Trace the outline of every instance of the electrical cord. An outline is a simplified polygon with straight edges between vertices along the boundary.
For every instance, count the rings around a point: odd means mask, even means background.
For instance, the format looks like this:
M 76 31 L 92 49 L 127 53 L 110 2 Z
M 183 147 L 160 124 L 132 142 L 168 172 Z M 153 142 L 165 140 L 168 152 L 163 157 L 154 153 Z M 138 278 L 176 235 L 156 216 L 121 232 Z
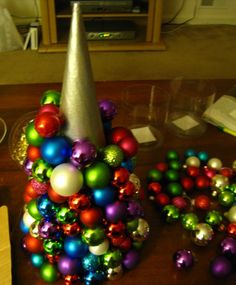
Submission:
M 6 135 L 7 131 L 7 126 L 5 121 L 1 118 L 0 119 L 1 124 L 2 122 L 3 128 L 3 132 L 0 139 L 0 143 L 3 141 Z

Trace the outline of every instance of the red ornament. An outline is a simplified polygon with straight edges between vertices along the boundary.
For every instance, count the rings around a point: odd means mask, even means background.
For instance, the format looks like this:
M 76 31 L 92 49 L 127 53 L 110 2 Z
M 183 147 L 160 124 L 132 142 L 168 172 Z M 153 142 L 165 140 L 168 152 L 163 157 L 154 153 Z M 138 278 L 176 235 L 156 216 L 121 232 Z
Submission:
M 70 196 L 68 201 L 70 209 L 72 209 L 76 211 L 81 211 L 90 208 L 91 204 L 90 198 L 87 195 L 79 193 L 73 194 L 75 195 Z
M 227 167 L 223 167 L 222 169 L 221 167 L 220 174 L 221 174 L 226 177 L 231 178 L 232 178 L 233 174 L 233 170 L 231 168 Z
M 61 256 L 57 255 L 46 254 L 46 258 L 48 259 L 49 263 L 53 264 L 57 263 L 60 257 Z
M 111 243 L 113 246 L 117 247 L 123 251 L 127 251 L 131 248 L 132 244 L 131 239 L 129 237 L 123 236 L 119 236 L 121 237 L 116 237 L 111 239 Z
M 80 279 L 78 275 L 65 275 L 64 278 L 64 284 L 66 285 L 70 285 L 74 283 Z
M 156 195 L 155 200 L 156 204 L 159 206 L 164 207 L 166 205 L 170 204 L 170 199 L 168 195 L 164 193 L 160 193 Z
M 181 196 L 177 196 L 173 198 L 171 202 L 172 204 L 180 210 L 183 210 L 187 208 L 188 204 L 185 198 Z
M 200 172 L 200 168 L 195 166 L 188 166 L 186 169 L 187 174 L 191 177 L 195 177 L 199 176 Z
M 227 227 L 226 231 L 228 234 L 229 235 L 234 238 L 236 238 L 236 223 L 231 223 L 227 225 Z
M 103 214 L 102 215 L 102 210 L 99 208 L 91 208 L 84 210 L 80 212 L 80 219 L 82 223 L 86 226 L 90 228 L 93 227 L 98 224 L 102 222 Z
M 30 161 L 34 161 L 33 162 L 41 157 L 40 148 L 32 145 L 29 145 L 27 149 L 27 157 Z
M 164 162 L 159 162 L 161 163 L 157 163 L 155 166 L 156 169 L 162 172 L 166 172 L 168 169 L 168 164 Z
M 35 119 L 34 125 L 36 130 L 40 135 L 40 136 L 48 138 L 53 136 L 59 131 L 61 123 L 59 117 L 56 115 L 52 113 L 48 112 L 43 112 L 45 113 L 38 114 Z
M 35 197 L 36 199 L 39 195 L 32 186 L 32 185 L 31 181 L 28 181 L 26 185 L 25 191 L 25 195 L 27 195 L 34 199 Z
M 209 210 L 210 206 L 210 198 L 206 195 L 201 195 L 197 196 L 194 200 L 194 205 L 196 209 L 204 210 L 205 211 Z
M 116 127 L 112 129 L 111 134 L 111 143 L 116 144 L 117 144 L 124 138 L 128 136 L 130 137 L 130 136 L 132 137 L 133 136 L 131 131 L 128 129 L 124 127 Z
M 127 159 L 131 158 L 137 154 L 138 148 L 138 143 L 136 139 L 132 136 L 127 136 L 119 141 L 118 145 L 122 150 L 124 154 Z
M 33 198 L 29 195 L 26 193 L 23 194 L 23 199 L 26 204 L 28 204 Z
M 24 238 L 24 242 L 26 250 L 30 252 L 31 253 L 38 253 L 43 252 L 43 241 L 34 237 L 33 237 L 29 234 L 27 234 Z
M 118 167 L 120 168 L 116 168 L 114 171 L 112 184 L 119 187 L 120 186 L 123 184 L 124 184 L 129 181 L 129 177 L 130 175 L 129 171 L 126 168 L 122 167 Z
M 129 181 L 124 185 L 122 185 L 119 189 L 119 199 L 122 200 L 126 200 L 132 198 L 132 197 L 135 193 L 136 189 L 135 190 L 135 185 L 130 181 Z
M 71 224 L 64 224 L 62 225 L 62 229 L 65 235 L 72 236 L 73 236 L 79 233 L 80 231 L 81 233 L 81 226 L 76 222 L 75 222 Z
M 47 192 L 50 199 L 54 202 L 60 204 L 60 203 L 64 203 L 67 199 L 67 197 L 62 196 L 58 194 L 54 191 L 52 187 L 49 187 L 48 190 L 48 192 Z
M 162 185 L 158 182 L 152 182 L 150 184 L 149 182 L 147 189 L 148 191 L 148 195 L 151 196 L 155 196 L 161 192 L 162 190 Z
M 193 182 L 192 178 L 188 177 L 182 177 L 181 180 L 181 184 L 185 191 L 191 191 L 193 189 L 194 185 L 194 180 Z
M 59 115 L 59 109 L 56 105 L 52 104 L 45 104 L 41 106 L 38 112 L 38 114 L 41 114 L 46 112 L 48 113 L 52 113 L 58 115 Z
M 113 224 L 113 223 L 108 225 L 106 232 L 108 237 L 112 239 L 112 238 L 116 238 L 124 235 L 125 231 L 126 228 L 124 223 L 120 221 L 117 221 L 119 222 Z
M 206 189 L 210 186 L 210 181 L 208 177 L 203 175 L 198 175 L 200 176 L 196 177 L 195 184 L 196 186 L 199 190 Z
M 216 171 L 212 168 L 210 168 L 206 166 L 203 168 L 204 175 L 206 175 L 209 179 L 213 178 L 216 174 Z

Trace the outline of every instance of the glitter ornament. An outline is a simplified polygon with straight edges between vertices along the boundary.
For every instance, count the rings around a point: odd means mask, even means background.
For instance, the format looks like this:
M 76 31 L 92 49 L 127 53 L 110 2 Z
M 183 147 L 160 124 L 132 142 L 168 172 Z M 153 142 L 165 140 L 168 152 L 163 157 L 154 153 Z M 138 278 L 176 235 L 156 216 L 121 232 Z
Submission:
M 175 264 L 178 269 L 183 269 L 188 268 L 192 266 L 194 262 L 194 259 L 191 251 L 186 249 L 181 249 L 174 253 L 173 258 Z
M 116 167 L 120 166 L 122 161 L 123 161 L 124 157 L 124 156 L 123 152 L 119 146 L 115 145 L 108 145 L 103 149 L 101 154 L 102 158 L 102 160 L 110 166 L 112 167 Z

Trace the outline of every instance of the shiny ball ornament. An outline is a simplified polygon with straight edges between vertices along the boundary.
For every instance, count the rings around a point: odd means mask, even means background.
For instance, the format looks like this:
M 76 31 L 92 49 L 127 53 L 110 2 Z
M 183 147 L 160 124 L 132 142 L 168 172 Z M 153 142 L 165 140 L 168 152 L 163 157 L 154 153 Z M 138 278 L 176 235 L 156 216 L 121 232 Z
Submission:
M 222 168 L 223 165 L 221 160 L 217 158 L 212 158 L 208 160 L 207 165 L 208 167 L 218 171 Z
M 228 177 L 226 177 L 220 174 L 216 174 L 213 178 L 212 176 L 211 182 L 211 186 L 214 188 L 216 188 L 220 190 L 223 190 L 224 187 L 228 185 L 229 185 L 229 181 Z
M 223 218 L 220 212 L 215 210 L 211 210 L 213 211 L 209 211 L 206 215 L 205 218 L 205 222 L 210 225 L 213 226 L 218 226 L 222 223 L 223 219 Z
M 103 265 L 108 268 L 115 268 L 120 265 L 121 265 L 122 259 L 122 254 L 120 250 L 118 249 L 114 250 L 110 250 L 105 253 L 103 257 Z
M 131 236 L 134 241 L 142 242 L 146 240 L 148 238 L 150 230 L 149 225 L 145 219 L 141 218 L 139 218 L 138 221 L 138 225 L 136 229 L 136 230 L 131 233 Z
M 135 167 L 137 163 L 137 161 L 136 157 L 131 157 L 133 158 L 122 161 L 121 166 L 125 168 L 130 172 L 133 172 Z
M 182 194 L 183 190 L 181 184 L 177 182 L 170 182 L 172 183 L 168 183 L 167 187 L 167 191 L 170 195 L 174 197 L 175 196 L 180 196 Z
M 32 199 L 28 204 L 27 207 L 29 213 L 34 219 L 39 220 L 43 217 L 42 216 L 39 211 L 37 205 L 37 201 L 36 199 Z
M 174 197 L 171 201 L 171 205 L 172 204 L 176 207 L 181 211 L 187 208 L 188 207 L 188 203 L 186 199 L 182 196 L 178 196 Z
M 233 205 L 224 215 L 228 220 L 230 223 L 236 223 L 236 205 Z
M 127 211 L 126 204 L 123 202 L 117 200 L 113 203 L 109 205 L 106 206 L 105 211 L 106 216 L 107 220 L 111 222 L 112 223 L 116 223 L 120 220 L 122 220 L 126 217 L 127 213 Z
M 134 184 L 130 181 L 127 182 L 127 183 L 119 188 L 119 194 L 118 199 L 122 201 L 131 199 L 135 194 L 135 189 L 136 191 Z
M 124 184 L 129 181 L 130 172 L 125 168 L 123 167 L 119 167 L 115 169 L 114 168 L 113 177 L 112 184 L 119 187 L 120 186 Z
M 154 198 L 157 194 L 161 193 L 162 189 L 162 187 L 161 183 L 157 182 L 152 182 L 148 184 L 147 189 L 149 197 L 150 197 L 150 196 Z
M 43 248 L 46 253 L 53 256 L 60 255 L 62 253 L 63 249 L 63 240 L 61 239 L 55 239 L 57 240 L 51 239 L 44 239 L 43 244 Z
M 83 257 L 82 261 L 82 265 L 83 269 L 87 271 L 91 271 L 93 272 L 97 270 L 101 265 L 101 258 L 97 255 L 95 255 L 89 252 L 90 253 L 88 253 Z
M 25 132 L 27 144 L 32 145 L 38 147 L 43 143 L 44 139 L 36 130 L 34 126 L 34 121 L 31 121 L 27 126 Z
M 188 157 L 185 162 L 186 165 L 189 166 L 200 167 L 201 163 L 199 158 L 195 156 L 190 156 L 192 157 Z
M 226 232 L 228 235 L 229 236 L 234 237 L 232 238 L 236 238 L 236 223 L 230 223 L 227 225 Z
M 200 175 L 196 177 L 195 184 L 197 188 L 197 189 L 202 190 L 206 189 L 210 186 L 210 182 L 209 178 L 203 175 Z
M 60 92 L 59 92 L 55 90 L 48 90 L 44 92 L 42 96 L 40 101 L 40 105 L 51 104 L 55 104 L 53 105 L 59 106 L 60 104 L 60 99 L 61 95 Z
M 190 177 L 195 178 L 200 175 L 200 168 L 195 166 L 187 166 L 186 171 L 187 175 Z
M 33 162 L 27 159 L 26 159 L 23 164 L 23 168 L 25 173 L 26 173 L 27 176 L 31 176 L 32 174 L 32 170 Z
M 79 236 L 76 236 L 72 237 L 66 237 L 64 240 L 64 248 L 65 252 L 69 257 L 76 258 L 80 258 L 84 257 L 87 253 L 88 251 L 88 247 L 82 240 Z
M 220 250 L 222 254 L 229 258 L 236 257 L 236 240 L 234 238 L 230 237 L 227 237 L 223 239 L 220 244 Z
M 213 229 L 212 228 L 209 224 L 203 223 L 198 223 L 192 233 L 192 240 L 196 245 L 200 246 L 204 246 L 208 245 L 211 240 L 212 240 L 214 233 Z
M 111 142 L 111 143 L 116 144 L 117 144 L 123 139 L 126 137 L 131 137 L 133 136 L 131 131 L 128 129 L 124 127 L 114 127 L 111 132 L 110 138 Z
M 51 165 L 42 159 L 39 159 L 35 161 L 32 166 L 32 177 L 36 179 L 37 181 L 42 182 L 47 182 L 51 176 L 52 170 L 53 169 Z
M 79 192 L 79 191 L 83 185 L 83 176 L 80 170 L 79 171 L 76 167 L 69 163 L 62 163 L 54 168 L 51 174 L 50 180 L 53 190 L 58 194 L 62 196 L 66 196 L 67 197 Z
M 34 125 L 35 129 L 41 137 L 45 138 L 49 138 L 52 137 L 57 134 L 60 128 L 61 124 L 60 118 L 56 114 L 48 112 L 44 112 L 37 115 L 34 121 Z
M 31 236 L 36 238 L 40 238 L 39 233 L 39 226 L 38 228 L 39 224 L 39 220 L 37 220 L 33 223 L 32 223 L 29 229 L 29 232 Z
M 45 255 L 41 254 L 34 253 L 33 255 L 32 253 L 30 259 L 33 266 L 39 268 L 44 264 L 45 260 L 44 256 Z
M 184 190 L 187 191 L 187 192 L 192 190 L 194 186 L 194 180 L 192 178 L 185 176 L 186 177 L 182 177 L 181 180 L 181 184 Z
M 25 224 L 23 220 L 21 220 L 19 224 L 20 229 L 22 233 L 26 234 L 29 233 L 29 227 L 26 225 Z
M 81 168 L 86 166 L 93 162 L 97 156 L 97 153 L 96 146 L 86 139 L 80 139 L 75 141 L 74 140 L 72 147 L 72 151 L 70 159 L 71 163 L 76 167 L 80 169 Z
M 66 202 L 67 198 L 68 197 L 62 196 L 60 195 L 55 192 L 52 188 L 53 187 L 49 187 L 47 191 L 48 196 L 52 201 L 52 202 L 60 204 Z
M 179 173 L 178 171 L 173 169 L 170 169 L 165 172 L 165 178 L 168 180 L 166 181 L 173 182 L 178 181 L 180 177 Z
M 115 189 L 109 186 L 106 187 L 101 189 L 93 189 L 92 197 L 94 202 L 97 206 L 104 207 L 114 202 L 114 201 L 116 197 L 116 193 Z
M 181 220 L 183 227 L 187 230 L 195 230 L 197 225 L 199 222 L 198 216 L 194 213 L 186 213 L 181 216 Z
M 91 201 L 89 196 L 85 194 L 80 193 L 76 193 L 68 198 L 68 202 L 70 209 L 72 209 L 78 212 L 82 211 L 86 209 L 90 208 L 91 204 Z
M 73 236 L 78 234 L 81 233 L 82 229 L 80 225 L 79 226 L 78 222 L 73 222 L 75 223 L 67 224 L 62 224 L 62 227 L 61 225 L 63 233 L 68 236 Z
M 210 270 L 213 276 L 217 278 L 224 278 L 229 276 L 232 270 L 232 265 L 230 261 L 224 256 L 218 256 L 211 262 L 210 266 Z
M 116 167 L 120 166 L 122 161 L 124 160 L 124 156 L 123 152 L 119 146 L 117 145 L 108 145 L 102 149 L 101 156 L 102 156 L 102 160 L 110 166 L 115 168 Z
M 141 182 L 139 178 L 136 174 L 132 173 L 131 173 L 129 177 L 129 181 L 134 185 L 135 190 L 135 194 L 137 198 L 141 198 L 140 196 Z
M 47 218 L 52 219 L 50 218 L 55 217 L 56 213 L 58 210 L 58 206 L 49 199 L 48 195 L 45 194 L 45 195 L 40 196 L 38 200 L 38 209 L 41 215 L 45 218 Z
M 56 266 L 52 264 L 48 263 L 45 262 L 40 268 L 40 277 L 45 281 L 49 283 L 52 283 L 56 281 L 59 277 L 59 275 Z
M 161 193 L 157 194 L 154 198 L 154 200 L 157 206 L 163 207 L 169 204 L 170 203 L 170 199 L 168 195 L 165 193 Z
M 109 243 L 108 239 L 105 239 L 103 242 L 95 246 L 89 246 L 89 252 L 97 256 L 103 255 L 108 251 L 109 247 Z
M 173 205 L 166 205 L 162 210 L 161 215 L 162 213 L 162 216 L 166 222 L 171 223 L 177 221 L 179 219 L 180 215 L 178 208 Z
M 155 163 L 155 168 L 160 171 L 164 173 L 165 172 L 167 171 L 169 166 L 168 167 L 168 163 L 164 162 L 160 162 L 156 164 Z M 175 161 L 174 159 L 173 161 Z
M 133 157 L 137 154 L 138 150 L 138 143 L 134 136 L 128 136 L 119 141 L 118 145 L 121 149 L 122 150 L 124 155 L 126 159 L 129 159 Z
M 90 228 L 85 228 L 83 231 L 82 236 L 82 240 L 87 244 L 90 246 L 96 246 L 100 244 L 104 241 L 105 237 L 105 233 L 103 228 L 99 227 L 97 227 L 92 229 Z
M 228 179 L 232 178 L 233 174 L 233 169 L 232 169 L 228 167 L 222 167 L 220 170 L 220 174 L 222 174 L 224 176 L 230 178 Z
M 194 204 L 194 207 L 197 209 L 205 211 L 209 210 L 210 206 L 210 199 L 207 195 L 201 194 L 203 195 L 199 195 L 193 200 Z
M 207 166 L 204 166 L 203 170 L 203 174 L 210 179 L 212 179 L 216 174 L 216 170 L 211 168 Z
M 108 185 L 110 181 L 112 176 L 110 167 L 105 163 L 103 162 L 95 162 L 89 166 L 85 169 L 84 176 L 85 182 L 88 187 L 93 188 L 104 188 Z
M 51 103 L 46 104 L 42 105 L 38 111 L 38 114 L 41 114 L 45 112 L 49 113 L 53 113 L 54 114 L 59 115 L 60 111 L 58 107 L 58 106 L 55 105 Z
M 33 253 L 39 253 L 43 252 L 43 244 L 42 240 L 31 236 L 32 235 L 28 234 L 24 237 L 24 242 L 25 248 L 28 252 Z
M 87 227 L 91 228 L 94 227 L 102 222 L 103 217 L 103 213 L 101 209 L 100 208 L 92 207 L 87 209 L 86 209 L 80 212 L 79 217 L 80 217 L 80 221 Z
M 112 101 L 103 99 L 105 100 L 99 100 L 98 104 L 101 115 L 103 121 L 109 121 L 113 119 L 117 113 L 117 110 L 115 105 Z
M 80 281 L 80 279 L 79 275 L 67 275 L 63 276 L 65 284 L 66 285 L 70 285 L 77 282 L 79 279 Z
M 108 226 L 106 230 L 107 236 L 112 239 L 113 238 L 120 237 L 124 235 L 125 233 L 125 224 L 123 222 L 119 221 L 118 223 L 112 224 L 112 223 L 108 225 Z
M 118 266 L 114 268 L 108 268 L 107 271 L 107 279 L 110 280 L 116 280 L 120 278 L 121 278 L 121 277 L 123 274 L 123 270 L 121 265 L 119 266 Z
M 199 152 L 198 152 L 197 156 L 201 162 L 206 163 L 207 162 L 209 158 L 209 154 L 205 151 L 201 151 Z
M 155 169 L 150 169 L 147 174 L 147 181 L 148 183 L 155 182 L 159 182 L 161 181 L 163 177 L 163 173 L 159 170 Z
M 56 216 L 56 218 L 60 223 L 65 224 L 70 224 L 75 222 L 77 218 L 77 213 L 73 210 L 72 210 L 67 207 L 62 207 L 57 211 Z
M 23 219 L 22 217 L 23 222 L 25 225 L 26 226 L 29 228 L 34 221 L 35 223 L 35 218 L 31 216 L 27 210 L 26 210 L 23 215 Z
M 78 274 L 81 268 L 81 264 L 80 260 L 76 258 L 72 258 L 68 256 L 64 255 L 63 255 L 59 258 L 57 266 L 60 273 L 64 275 L 73 275 Z
M 188 268 L 192 266 L 194 262 L 194 258 L 192 252 L 189 250 L 185 249 L 181 249 L 177 251 L 176 251 L 173 256 L 173 260 L 175 264 L 178 269 L 183 269 Z
M 71 146 L 68 140 L 65 138 L 61 136 L 56 136 L 51 138 L 45 139 L 40 148 L 42 158 L 47 162 L 52 165 L 55 166 L 59 164 L 63 163 L 67 160 L 68 160 L 71 154 Z
M 218 200 L 220 204 L 221 205 L 227 207 L 233 206 L 232 205 L 235 201 L 235 197 L 233 193 L 229 191 L 221 191 L 223 192 L 219 193 Z
M 29 160 L 34 162 L 36 160 L 40 158 L 41 158 L 40 148 L 32 145 L 29 145 L 27 148 L 27 157 Z
M 144 212 L 143 208 L 140 203 L 137 200 L 131 199 L 128 201 L 127 202 L 127 215 L 131 217 L 142 217 L 144 216 Z
M 166 157 L 167 161 L 175 160 L 179 160 L 179 153 L 178 155 L 177 151 L 173 150 L 169 150 L 168 152 L 167 150 Z
M 134 268 L 138 263 L 140 259 L 140 256 L 137 250 L 131 249 L 133 250 L 130 250 L 126 253 L 125 253 L 122 263 L 125 268 L 130 269 Z
M 38 228 L 40 237 L 46 239 L 52 238 L 56 238 L 58 233 L 59 233 L 60 227 L 60 226 L 55 223 L 48 221 L 44 219 L 42 219 L 39 223 Z

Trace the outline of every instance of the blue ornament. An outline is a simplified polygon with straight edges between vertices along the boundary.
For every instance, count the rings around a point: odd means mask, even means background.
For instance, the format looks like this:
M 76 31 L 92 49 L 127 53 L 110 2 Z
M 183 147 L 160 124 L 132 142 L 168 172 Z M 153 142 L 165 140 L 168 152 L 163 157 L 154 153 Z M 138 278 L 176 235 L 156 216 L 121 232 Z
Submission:
M 187 149 L 184 153 L 185 158 L 192 157 L 193 156 L 197 156 L 197 152 L 195 150 L 191 149 Z
M 43 255 L 42 254 L 38 254 L 34 253 L 36 254 L 32 254 L 30 258 L 31 260 L 32 265 L 39 268 L 40 267 L 42 266 L 45 260 Z
M 92 272 L 96 271 L 101 264 L 101 260 L 99 256 L 97 255 L 91 254 L 93 253 L 88 253 L 82 260 L 82 266 L 85 271 L 92 271 Z
M 57 165 L 62 163 L 69 159 L 72 149 L 71 145 L 65 137 L 59 136 L 55 136 L 57 137 L 47 138 L 43 143 L 40 149 L 42 158 L 47 162 L 52 165 Z
M 134 169 L 136 164 L 136 158 L 133 157 L 132 159 L 126 160 L 121 163 L 121 166 L 125 168 L 130 172 L 133 172 Z
M 29 227 L 24 223 L 23 218 L 20 222 L 20 230 L 25 234 L 27 234 L 29 231 Z
M 87 253 L 88 252 L 88 248 L 87 244 L 84 243 L 79 236 L 74 236 L 72 237 L 66 237 L 64 241 L 64 249 L 66 253 L 69 257 L 76 258 L 80 258 L 84 257 Z
M 99 206 L 104 207 L 108 205 L 109 204 L 113 203 L 114 200 L 116 195 L 115 191 L 116 190 L 112 187 L 109 186 L 104 188 L 98 189 L 94 189 L 93 192 L 92 196 L 95 204 Z
M 50 220 L 54 217 L 59 208 L 57 204 L 52 202 L 46 194 L 39 197 L 37 205 L 39 211 L 42 216 L 47 219 Z
M 197 156 L 201 162 L 207 162 L 209 158 L 209 157 L 208 153 L 204 151 L 199 151 L 201 152 L 198 152 Z

